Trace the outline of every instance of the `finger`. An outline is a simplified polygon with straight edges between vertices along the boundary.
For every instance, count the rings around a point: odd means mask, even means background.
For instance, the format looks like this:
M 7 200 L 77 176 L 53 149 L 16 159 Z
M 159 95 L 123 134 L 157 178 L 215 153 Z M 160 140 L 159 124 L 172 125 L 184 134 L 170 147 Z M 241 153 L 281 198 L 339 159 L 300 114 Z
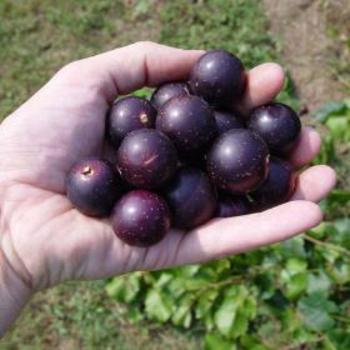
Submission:
M 295 235 L 313 227 L 319 224 L 322 219 L 322 213 L 320 209 L 316 204 L 306 201 L 292 201 L 279 206 L 264 212 L 243 216 L 233 218 L 213 220 L 208 224 L 191 232 L 183 238 L 177 250 L 178 253 L 174 260 L 174 264 L 178 265 L 192 263 L 197 263 L 219 258 L 251 250 L 258 247 L 278 242 L 290 238 Z
M 280 65 L 273 63 L 264 63 L 250 70 L 247 74 L 247 83 L 245 95 L 242 102 L 241 111 L 244 113 L 248 113 L 251 109 L 263 104 L 267 103 L 273 100 L 282 89 L 284 82 L 284 74 L 283 70 Z
M 316 203 L 325 198 L 328 193 L 333 189 L 336 183 L 336 176 L 335 171 L 331 168 L 325 165 L 318 165 L 310 168 L 301 173 L 298 178 L 297 186 L 295 192 L 290 200 L 306 200 L 311 201 Z
M 107 91 L 109 95 L 126 94 L 144 86 L 155 86 L 167 81 L 174 81 L 187 79 L 191 69 L 196 60 L 205 52 L 201 50 L 185 50 L 166 46 L 151 42 L 139 42 L 134 44 L 120 48 L 86 59 L 86 64 L 90 65 L 91 71 L 94 74 L 100 79 L 104 77 L 107 84 Z
M 107 96 L 108 100 L 112 99 L 118 94 L 126 94 L 144 86 L 156 86 L 167 81 L 182 80 L 187 79 L 193 65 L 205 51 L 201 50 L 185 50 L 166 46 L 150 42 L 139 42 L 134 44 L 113 50 L 93 57 L 78 61 L 73 65 L 73 72 L 75 68 L 79 72 L 78 76 L 90 77 L 97 81 L 102 81 L 104 85 L 103 89 Z M 243 105 L 243 110 L 248 110 L 260 104 L 266 103 L 274 98 L 283 87 L 284 76 L 282 68 L 278 65 L 273 63 L 266 63 L 254 68 L 247 73 L 247 85 Z M 73 75 L 71 71 L 72 69 L 68 69 L 69 75 Z
M 310 127 L 303 127 L 301 133 L 299 141 L 295 149 L 291 155 L 289 159 L 292 164 L 297 168 L 299 168 L 307 164 L 313 160 L 320 151 L 321 144 L 321 140 L 320 136 L 317 131 Z

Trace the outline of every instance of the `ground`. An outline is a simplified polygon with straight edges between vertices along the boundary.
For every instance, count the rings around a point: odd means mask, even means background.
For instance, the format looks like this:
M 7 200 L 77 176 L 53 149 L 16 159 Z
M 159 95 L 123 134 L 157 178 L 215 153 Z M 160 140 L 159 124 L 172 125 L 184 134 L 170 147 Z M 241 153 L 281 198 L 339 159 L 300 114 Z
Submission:
M 350 54 L 348 45 L 344 45 L 350 34 L 350 8 L 347 0 L 326 1 L 316 0 L 298 0 L 292 1 L 264 0 L 266 14 L 269 20 L 271 33 L 278 38 L 281 44 L 282 55 L 286 68 L 290 71 L 301 105 L 307 106 L 309 110 L 313 110 L 328 101 L 341 99 L 349 95 L 350 89 L 350 76 L 343 77 L 345 64 L 349 67 Z

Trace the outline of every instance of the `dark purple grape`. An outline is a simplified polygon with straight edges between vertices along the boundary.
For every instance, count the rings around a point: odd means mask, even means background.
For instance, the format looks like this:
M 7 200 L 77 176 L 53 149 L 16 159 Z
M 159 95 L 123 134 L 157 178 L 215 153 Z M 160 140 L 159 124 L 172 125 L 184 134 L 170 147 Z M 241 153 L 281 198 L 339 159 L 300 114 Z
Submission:
M 156 110 L 148 100 L 134 96 L 127 96 L 116 101 L 111 108 L 108 119 L 108 131 L 111 142 L 117 147 L 118 147 L 124 137 L 130 132 L 137 129 L 146 128 L 154 128 L 157 112 Z
M 150 189 L 158 188 L 168 181 L 174 174 L 176 170 L 178 161 L 176 149 L 166 135 L 156 130 L 152 129 L 140 129 L 130 133 L 125 137 L 120 146 L 117 153 L 117 165 L 123 179 L 130 184 L 138 188 Z
M 74 206 L 83 213 L 90 216 L 103 217 L 109 215 L 122 190 L 120 180 L 117 173 L 109 162 L 98 159 L 86 159 L 78 162 L 74 165 L 68 174 L 66 180 L 66 188 L 67 196 Z
M 187 167 L 183 167 L 178 172 L 165 191 L 165 197 L 173 215 L 173 222 L 174 226 L 180 229 L 190 229 L 205 223 L 213 217 L 216 208 L 217 202 L 215 190 L 211 184 L 206 174 L 198 169 Z
M 244 194 L 253 190 L 259 186 L 264 180 L 267 174 L 269 154 L 267 146 L 261 137 L 252 131 L 245 129 L 232 129 L 220 136 L 214 143 L 207 156 L 207 170 L 209 175 L 217 187 L 227 191 L 231 194 Z
M 289 163 L 273 156 L 270 160 L 268 176 L 261 186 L 255 191 L 250 194 L 253 200 L 254 208 L 258 210 L 264 210 L 287 201 L 293 193 L 295 186 L 295 178 L 292 167 Z
M 215 50 L 213 51 L 209 51 L 202 56 L 194 65 L 190 76 L 190 86 L 193 93 L 204 98 L 208 103 L 216 107 L 229 107 L 242 96 L 245 86 L 246 78 L 243 64 L 237 57 L 226 51 L 222 50 Z
M 246 197 L 242 196 L 233 196 L 221 195 L 218 200 L 218 204 L 215 216 L 218 217 L 230 217 L 244 215 L 248 214 L 251 210 L 250 203 Z
M 187 83 L 183 82 L 174 82 L 172 83 L 166 83 L 157 88 L 152 95 L 151 99 L 151 103 L 158 109 L 163 106 L 166 102 L 175 97 L 186 95 L 189 95 L 189 87 Z
M 135 190 L 124 195 L 116 205 L 113 211 L 112 224 L 115 234 L 123 241 L 128 244 L 134 246 L 147 247 L 155 244 L 163 239 L 170 227 L 170 213 L 166 202 L 157 194 L 144 190 Z
M 181 97 L 176 97 L 167 102 L 160 110 L 156 122 L 156 128 L 166 134 L 174 143 L 179 152 L 184 156 L 188 156 L 198 154 L 212 139 L 215 135 L 215 123 L 214 114 L 212 110 L 206 102 L 197 96 L 179 96 Z
M 255 108 L 251 113 L 248 122 L 248 127 L 258 133 L 266 142 L 272 154 L 280 155 L 281 156 L 286 155 L 292 151 L 298 141 L 301 129 L 301 123 L 299 117 L 292 108 L 284 104 L 278 103 L 271 103 Z
M 242 121 L 236 114 L 224 111 L 215 111 L 214 113 L 216 124 L 217 134 L 221 135 L 222 134 L 229 130 L 239 128 L 244 128 L 244 125 Z

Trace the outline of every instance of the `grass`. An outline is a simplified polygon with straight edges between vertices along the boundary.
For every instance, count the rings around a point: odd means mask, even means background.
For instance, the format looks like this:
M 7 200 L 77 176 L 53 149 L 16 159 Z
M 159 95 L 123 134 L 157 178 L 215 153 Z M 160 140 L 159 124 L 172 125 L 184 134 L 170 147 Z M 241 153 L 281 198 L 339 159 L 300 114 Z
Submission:
M 254 0 L 168 0 L 164 1 L 146 0 L 63 0 L 59 2 L 52 0 L 1 0 L 0 5 L 0 62 L 0 120 L 6 116 L 30 96 L 62 66 L 70 61 L 136 41 L 146 39 L 186 48 L 224 48 L 237 53 L 249 68 L 259 63 L 272 60 L 279 61 L 279 45 L 267 32 L 266 20 L 258 2 Z M 132 324 L 125 315 L 125 307 L 114 302 L 105 294 L 103 281 L 67 283 L 52 290 L 39 293 L 28 307 L 14 328 L 7 335 L 0 345 L 1 349 L 109 349 L 182 349 L 187 350 L 198 349 L 201 338 L 201 330 L 180 331 L 147 323 Z M 296 105 L 291 82 L 279 98 Z
M 157 13 L 150 12 L 140 20 L 132 3 L 124 5 L 122 1 L 115 1 L 97 0 L 93 1 L 83 0 L 76 1 L 62 0 L 59 4 L 55 1 L 33 0 L 26 1 L 16 0 L 5 0 L 0 2 L 0 12 L 2 20 L 0 24 L 0 44 L 2 48 L 0 55 L 1 64 L 0 71 L 1 76 L 0 89 L 0 118 L 5 117 L 8 113 L 25 100 L 42 85 L 63 65 L 73 60 L 94 54 L 145 38 L 152 40 L 158 40 L 158 32 Z

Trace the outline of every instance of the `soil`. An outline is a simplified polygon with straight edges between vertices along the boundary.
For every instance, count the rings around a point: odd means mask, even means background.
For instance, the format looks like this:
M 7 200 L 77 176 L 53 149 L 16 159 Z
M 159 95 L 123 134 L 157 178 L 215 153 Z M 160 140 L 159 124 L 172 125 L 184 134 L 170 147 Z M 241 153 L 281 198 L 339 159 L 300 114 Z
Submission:
M 296 92 L 300 99 L 302 105 L 307 106 L 310 111 L 321 106 L 324 102 L 341 99 L 349 95 L 344 82 L 337 72 L 336 62 L 339 62 L 339 52 L 343 57 L 346 53 L 344 46 L 344 39 L 348 38 L 347 34 L 350 33 L 350 2 L 346 0 L 334 0 L 327 2 L 319 0 L 296 0 L 292 1 L 270 0 L 264 0 L 264 7 L 269 20 L 271 34 L 283 43 L 282 55 L 284 64 L 291 75 L 296 88 Z M 339 27 L 343 30 L 342 34 L 336 31 Z M 340 21 L 344 24 L 339 26 Z

